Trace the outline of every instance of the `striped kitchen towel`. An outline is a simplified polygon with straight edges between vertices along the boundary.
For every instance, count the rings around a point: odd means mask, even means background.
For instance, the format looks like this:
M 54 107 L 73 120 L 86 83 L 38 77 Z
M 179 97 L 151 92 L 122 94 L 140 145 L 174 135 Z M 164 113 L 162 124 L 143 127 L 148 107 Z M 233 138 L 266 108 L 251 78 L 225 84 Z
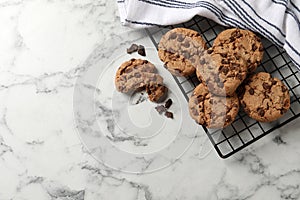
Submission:
M 203 0 L 199 1 L 193 0 L 117 0 L 121 21 L 125 25 L 133 27 L 145 27 L 161 25 L 168 25 L 182 23 L 191 19 L 196 15 L 203 16 L 225 26 L 234 27 L 251 30 L 260 34 L 271 41 L 275 44 L 285 49 L 296 66 L 300 69 L 300 0 Z

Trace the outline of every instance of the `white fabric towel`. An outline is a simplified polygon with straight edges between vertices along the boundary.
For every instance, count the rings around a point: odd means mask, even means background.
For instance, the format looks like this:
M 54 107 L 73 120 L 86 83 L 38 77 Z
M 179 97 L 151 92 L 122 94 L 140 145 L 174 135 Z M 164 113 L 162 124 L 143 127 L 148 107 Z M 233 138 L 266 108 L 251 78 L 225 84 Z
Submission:
M 285 49 L 288 54 L 295 65 L 300 69 L 300 0 L 203 0 L 199 1 L 193 0 L 117 0 L 120 14 L 121 22 L 125 25 L 138 28 L 160 25 L 171 25 L 185 22 L 191 19 L 196 15 L 203 16 L 225 26 L 242 28 L 251 30 L 261 34 L 275 44 Z

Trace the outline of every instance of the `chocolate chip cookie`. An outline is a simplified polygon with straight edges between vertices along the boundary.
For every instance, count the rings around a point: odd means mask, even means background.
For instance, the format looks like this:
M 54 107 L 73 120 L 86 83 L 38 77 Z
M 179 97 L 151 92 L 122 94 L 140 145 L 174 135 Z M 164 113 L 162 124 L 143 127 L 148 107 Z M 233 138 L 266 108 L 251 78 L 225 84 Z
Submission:
M 125 62 L 117 69 L 115 80 L 115 85 L 118 92 L 127 93 L 135 91 L 139 89 L 146 89 L 148 94 L 148 98 L 152 101 L 156 102 L 160 101 L 164 97 L 168 90 L 163 83 L 163 79 L 160 75 L 156 73 L 156 69 L 154 65 L 147 60 L 137 59 L 132 59 Z
M 211 93 L 204 83 L 200 83 L 194 90 L 189 100 L 189 111 L 191 116 L 196 122 L 209 128 L 222 128 L 227 126 L 233 122 L 239 110 L 239 99 L 235 93 L 230 97 L 217 96 Z
M 203 56 L 201 56 L 199 60 L 196 64 L 197 74 L 198 79 L 205 83 L 211 93 L 222 96 L 233 96 L 237 88 L 243 81 L 247 75 L 247 66 L 244 59 L 242 57 L 233 55 L 229 52 L 224 52 L 220 51 L 220 47 L 211 47 L 205 52 Z
M 233 29 L 228 29 L 222 32 L 218 35 L 214 41 L 213 46 L 217 46 L 221 48 L 222 51 L 227 52 L 241 56 L 246 61 L 249 73 L 255 71 L 257 67 L 260 63 L 263 57 L 263 46 L 259 37 L 257 36 L 252 32 L 248 30 L 244 30 L 236 28 L 231 28 Z
M 278 119 L 289 109 L 290 105 L 290 97 L 289 92 L 286 86 L 280 80 L 276 78 L 272 78 L 270 74 L 265 72 L 261 72 L 251 76 L 245 80 L 245 82 L 239 89 L 240 102 L 245 112 L 252 118 L 258 121 L 263 122 L 270 122 Z
M 161 39 L 158 46 L 158 54 L 160 59 L 165 63 L 165 67 L 175 76 L 187 76 L 192 74 L 196 71 L 193 63 L 198 56 L 201 55 L 206 48 L 205 42 L 199 33 L 193 30 L 184 28 L 176 28 L 167 32 Z

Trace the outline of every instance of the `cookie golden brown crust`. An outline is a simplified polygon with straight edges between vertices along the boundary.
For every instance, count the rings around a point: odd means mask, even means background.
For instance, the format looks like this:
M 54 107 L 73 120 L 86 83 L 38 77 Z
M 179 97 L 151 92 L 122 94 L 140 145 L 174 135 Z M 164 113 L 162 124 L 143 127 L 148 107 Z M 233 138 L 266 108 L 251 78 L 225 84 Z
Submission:
M 270 122 L 278 119 L 289 109 L 290 105 L 290 97 L 289 92 L 286 86 L 280 80 L 276 78 L 272 78 L 270 74 L 265 72 L 261 72 L 256 74 L 255 74 L 246 79 L 245 84 L 240 87 L 239 90 L 240 102 L 246 113 L 252 118 L 258 121 L 263 122 Z
M 217 96 L 209 92 L 208 88 L 201 82 L 194 90 L 189 100 L 189 109 L 190 115 L 196 122 L 209 128 L 223 128 L 231 124 L 234 120 L 239 110 L 239 101 L 237 95 L 235 94 L 231 97 L 227 97 Z
M 256 70 L 257 66 L 260 64 L 263 57 L 263 46 L 261 42 L 261 39 L 252 32 L 248 30 L 244 30 L 236 28 L 232 28 L 221 32 L 216 38 L 214 41 L 213 46 L 217 47 L 218 46 L 226 52 L 230 52 L 233 54 L 235 53 L 242 57 L 246 61 L 248 70 L 249 74 L 250 73 Z
M 205 42 L 199 33 L 193 30 L 184 28 L 176 28 L 169 31 L 162 37 L 158 46 L 158 55 L 160 59 L 164 62 L 166 67 L 173 75 L 178 76 L 187 76 L 192 74 L 196 71 L 193 63 L 197 57 L 202 54 L 205 49 L 207 48 Z

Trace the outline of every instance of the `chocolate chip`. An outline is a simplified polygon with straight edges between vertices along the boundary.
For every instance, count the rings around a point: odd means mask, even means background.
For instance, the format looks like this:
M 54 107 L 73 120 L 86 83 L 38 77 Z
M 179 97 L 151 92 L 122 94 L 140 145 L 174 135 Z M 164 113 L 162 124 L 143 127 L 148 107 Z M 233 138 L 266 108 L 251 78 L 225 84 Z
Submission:
M 165 104 L 165 108 L 168 108 L 166 109 L 170 108 L 170 107 L 172 104 L 173 103 L 171 99 L 168 99 Z
M 258 48 L 257 47 L 254 43 L 252 46 L 252 50 L 254 51 Z
M 226 75 L 229 71 L 228 67 L 223 67 L 221 71 L 223 73 Z
M 177 40 L 178 42 L 182 42 L 184 39 L 184 37 L 180 34 L 179 33 Z
M 263 88 L 266 90 L 270 90 L 271 88 L 271 86 L 267 83 L 264 82 L 263 84 Z
M 143 45 L 139 45 L 138 48 L 138 54 L 142 56 L 146 56 L 145 47 Z
M 231 121 L 232 119 L 233 118 L 229 115 L 226 115 L 225 122 L 227 122 L 227 123 Z
M 158 113 L 161 114 L 166 111 L 166 108 L 162 105 L 158 105 L 160 106 L 156 106 L 155 108 Z
M 235 38 L 234 37 L 230 37 L 229 43 L 230 42 L 234 42 Z
M 169 118 L 173 119 L 173 113 L 168 111 L 166 111 L 165 114 L 166 117 Z
M 221 56 L 225 58 L 226 56 L 227 58 L 227 54 L 225 53 L 220 53 Z
M 249 90 L 249 94 L 252 95 L 254 95 L 254 89 L 250 88 Z
M 207 52 L 209 54 L 210 54 L 214 51 L 212 49 L 208 49 Z
M 262 117 L 264 116 L 265 112 L 262 108 L 258 108 L 257 110 L 258 114 Z
M 134 44 L 133 44 L 127 49 L 127 53 L 130 54 L 137 51 L 138 49 L 138 45 Z
M 235 108 L 238 108 L 239 106 L 239 105 L 235 103 L 236 104 L 233 104 L 234 109 Z
M 284 86 L 281 86 L 281 88 L 282 92 L 286 92 L 287 90 L 288 89 Z
M 222 59 L 221 63 L 224 64 L 228 64 L 229 63 L 228 60 L 224 59 Z
M 129 73 L 133 71 L 133 69 L 131 68 L 126 68 L 125 71 L 127 73 Z
M 185 42 L 183 45 L 184 47 L 189 48 L 190 47 L 190 43 L 189 42 Z
M 263 51 L 264 49 L 262 45 L 259 46 L 259 51 Z
M 238 33 L 238 30 L 235 30 L 235 31 L 231 33 L 231 35 L 232 37 L 236 37 Z
M 171 33 L 169 37 L 170 40 L 172 40 L 176 39 L 177 35 L 176 33 Z
M 273 80 L 271 81 L 272 85 L 276 85 L 277 81 L 275 80 Z
M 198 101 L 201 102 L 205 99 L 203 95 L 198 95 L 200 96 L 197 96 Z
M 200 62 L 201 65 L 204 65 L 206 61 L 204 60 L 206 59 L 201 59 Z

